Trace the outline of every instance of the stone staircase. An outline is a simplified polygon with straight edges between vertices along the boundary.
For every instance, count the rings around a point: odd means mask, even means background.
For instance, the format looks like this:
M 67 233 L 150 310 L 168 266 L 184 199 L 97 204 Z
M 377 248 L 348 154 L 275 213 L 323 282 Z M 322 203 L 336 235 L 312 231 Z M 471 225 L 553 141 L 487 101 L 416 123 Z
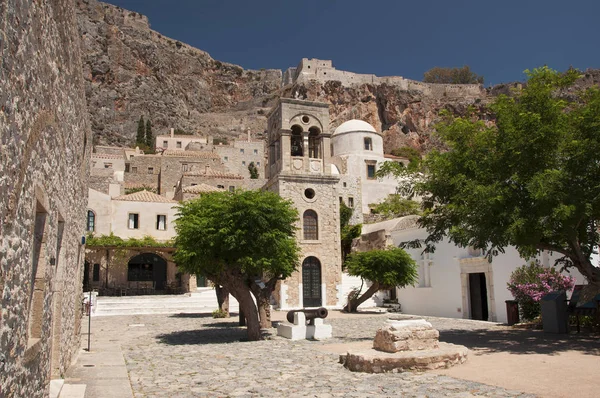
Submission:
M 96 301 L 96 305 L 92 312 L 94 316 L 138 315 L 155 314 L 198 313 L 211 313 L 218 308 L 215 290 L 212 288 L 198 288 L 195 292 L 178 295 L 158 295 L 136 296 L 108 297 L 97 297 Z M 236 300 L 230 294 L 230 312 L 238 312 L 239 306 Z
M 400 313 L 402 312 L 401 308 L 401 304 L 398 303 L 397 300 L 385 300 L 382 305 L 382 307 L 386 309 L 387 312 L 396 313 Z

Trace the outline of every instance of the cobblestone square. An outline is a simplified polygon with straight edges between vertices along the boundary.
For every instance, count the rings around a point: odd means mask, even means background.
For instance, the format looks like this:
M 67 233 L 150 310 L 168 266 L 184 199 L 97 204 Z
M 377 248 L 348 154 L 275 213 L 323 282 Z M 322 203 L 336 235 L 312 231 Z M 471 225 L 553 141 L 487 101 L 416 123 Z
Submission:
M 93 344 L 112 344 L 121 346 L 134 397 L 254 397 L 258 396 L 277 397 L 358 397 L 389 396 L 420 397 L 461 397 L 482 396 L 505 397 L 531 397 L 532 395 L 432 373 L 402 373 L 370 374 L 350 372 L 337 362 L 339 355 L 332 347 L 342 348 L 348 344 L 370 344 L 378 327 L 388 318 L 389 314 L 375 315 L 360 315 L 344 318 L 333 317 L 325 322 L 332 324 L 334 337 L 325 341 L 291 341 L 275 336 L 264 341 L 252 342 L 243 341 L 246 335 L 245 329 L 237 326 L 237 317 L 226 319 L 214 319 L 208 314 L 179 314 L 175 315 L 141 315 L 92 318 Z M 428 319 L 440 330 L 462 328 L 482 328 L 481 323 L 435 318 Z M 503 328 L 490 323 L 490 327 Z

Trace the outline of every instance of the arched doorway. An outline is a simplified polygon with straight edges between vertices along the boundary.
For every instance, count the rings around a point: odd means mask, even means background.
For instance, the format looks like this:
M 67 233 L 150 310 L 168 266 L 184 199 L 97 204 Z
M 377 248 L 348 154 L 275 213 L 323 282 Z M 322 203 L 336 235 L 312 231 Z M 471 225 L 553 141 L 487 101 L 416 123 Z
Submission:
M 156 290 L 164 290 L 167 277 L 167 263 L 163 258 L 156 254 L 152 253 L 142 253 L 130 259 L 128 266 L 128 281 L 154 281 Z
M 321 266 L 320 262 L 316 257 L 310 256 L 303 261 L 302 268 L 303 299 L 303 307 L 318 307 L 322 305 L 321 286 Z

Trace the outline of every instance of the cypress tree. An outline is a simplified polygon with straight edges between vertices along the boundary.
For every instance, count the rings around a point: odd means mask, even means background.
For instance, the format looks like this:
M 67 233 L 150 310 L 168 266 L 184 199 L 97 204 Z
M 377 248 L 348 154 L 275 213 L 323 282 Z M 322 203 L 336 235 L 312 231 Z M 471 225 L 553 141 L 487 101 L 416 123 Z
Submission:
M 145 144 L 145 128 L 143 116 L 141 116 L 138 122 L 138 125 L 136 139 L 136 145 L 141 145 Z
M 150 149 L 154 149 L 154 142 L 152 131 L 151 122 L 149 118 L 146 122 L 145 135 L 146 144 Z

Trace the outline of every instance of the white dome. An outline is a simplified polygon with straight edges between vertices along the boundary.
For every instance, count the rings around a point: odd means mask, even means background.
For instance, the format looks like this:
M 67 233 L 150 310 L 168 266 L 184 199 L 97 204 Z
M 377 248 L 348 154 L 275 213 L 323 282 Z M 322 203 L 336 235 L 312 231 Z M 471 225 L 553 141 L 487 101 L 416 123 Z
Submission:
M 361 120 L 354 119 L 345 122 L 335 129 L 334 135 L 346 133 L 351 132 L 367 132 L 378 133 L 373 126 L 366 122 Z

